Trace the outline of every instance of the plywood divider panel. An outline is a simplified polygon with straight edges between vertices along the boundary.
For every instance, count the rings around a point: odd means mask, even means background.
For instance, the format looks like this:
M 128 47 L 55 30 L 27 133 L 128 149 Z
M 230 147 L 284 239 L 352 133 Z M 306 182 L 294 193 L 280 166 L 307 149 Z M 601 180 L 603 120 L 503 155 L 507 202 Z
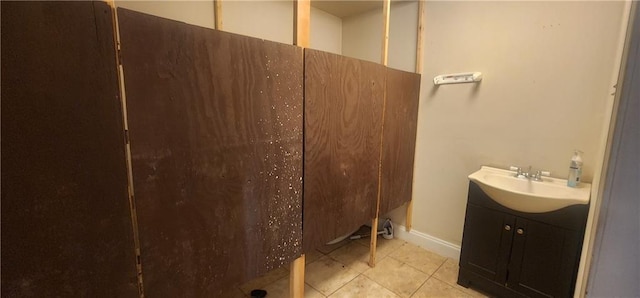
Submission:
M 378 171 L 385 67 L 377 64 L 310 49 L 305 49 L 305 131 L 304 236 L 304 250 L 310 251 L 369 222 L 375 217 L 378 182 Z
M 386 82 L 386 103 L 382 155 L 382 169 L 381 200 L 379 214 L 384 214 L 411 200 L 413 179 L 413 174 L 418 108 L 420 85 L 420 75 L 413 73 L 388 68 Z
M 145 293 L 149 296 L 219 297 L 227 289 L 240 282 L 247 281 L 278 267 L 283 267 L 301 255 L 302 237 L 302 95 L 303 65 L 301 48 L 199 27 L 118 8 L 118 13 L 132 155 L 133 172 L 140 236 Z
M 2 77 L 2 146 L 2 295 L 8 297 L 132 297 L 138 296 L 132 228 L 128 200 L 123 128 L 117 81 L 111 7 L 101 2 L 2 2 L 1 6 Z

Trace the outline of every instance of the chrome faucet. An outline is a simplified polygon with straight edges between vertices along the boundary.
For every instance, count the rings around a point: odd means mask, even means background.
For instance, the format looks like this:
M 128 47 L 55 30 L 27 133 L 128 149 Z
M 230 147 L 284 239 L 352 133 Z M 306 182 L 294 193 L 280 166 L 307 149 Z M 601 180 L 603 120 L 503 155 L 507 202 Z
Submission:
M 530 179 L 534 180 L 535 181 L 543 181 L 542 176 L 544 176 L 549 177 L 551 173 L 548 171 L 537 170 L 535 174 L 531 175 L 530 174 Z
M 529 176 L 529 172 L 523 172 L 522 168 L 521 167 L 511 166 L 510 169 L 511 171 L 515 171 L 516 173 L 514 176 L 518 178 L 528 178 Z M 529 166 L 529 171 L 531 168 L 531 166 Z
M 525 173 L 521 167 L 512 166 L 511 165 L 510 170 L 516 172 L 514 176 L 518 178 L 523 178 L 530 179 L 534 181 L 543 181 L 542 176 L 550 176 L 550 172 L 548 171 L 537 170 L 535 173 L 532 173 L 532 168 L 530 165 Z

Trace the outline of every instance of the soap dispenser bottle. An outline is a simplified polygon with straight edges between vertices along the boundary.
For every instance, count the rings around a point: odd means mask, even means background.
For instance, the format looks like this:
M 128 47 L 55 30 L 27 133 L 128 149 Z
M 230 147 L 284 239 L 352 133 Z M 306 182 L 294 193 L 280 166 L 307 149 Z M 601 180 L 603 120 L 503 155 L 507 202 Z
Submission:
M 578 187 L 580 182 L 582 170 L 582 151 L 578 150 L 575 150 L 570 163 L 568 179 L 567 185 L 570 187 Z

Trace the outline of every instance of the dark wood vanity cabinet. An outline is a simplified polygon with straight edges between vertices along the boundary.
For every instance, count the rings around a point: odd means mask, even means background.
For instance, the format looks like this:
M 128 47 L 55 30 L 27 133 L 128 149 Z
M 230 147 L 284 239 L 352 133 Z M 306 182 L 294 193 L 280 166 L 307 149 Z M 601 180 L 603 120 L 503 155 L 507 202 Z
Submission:
M 467 209 L 463 242 L 463 250 L 461 254 L 460 261 L 461 268 L 464 265 L 468 271 L 493 281 L 505 280 L 506 278 L 508 261 L 513 237 L 512 233 L 515 217 L 493 210 L 468 203 Z
M 588 205 L 574 205 L 555 211 L 544 213 L 524 213 L 501 206 L 491 199 L 474 183 L 470 182 L 469 193 L 462 245 L 458 283 L 466 287 L 471 287 L 499 297 L 569 297 L 573 295 L 582 242 L 588 209 Z

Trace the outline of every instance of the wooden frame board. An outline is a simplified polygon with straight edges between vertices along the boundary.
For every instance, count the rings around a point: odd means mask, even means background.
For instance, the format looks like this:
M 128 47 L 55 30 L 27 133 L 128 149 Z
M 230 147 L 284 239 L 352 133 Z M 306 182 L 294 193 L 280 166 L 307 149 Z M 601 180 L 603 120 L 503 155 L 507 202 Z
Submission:
M 416 61 L 415 72 L 418 74 L 422 74 L 423 62 L 423 48 L 424 44 L 423 39 L 424 25 L 424 21 L 425 1 L 418 1 L 418 25 L 417 30 L 416 53 Z M 413 200 L 411 199 L 407 204 L 406 210 L 405 227 L 407 232 L 411 231 L 412 227 L 413 205 Z
M 302 48 L 309 47 L 310 43 L 310 14 L 311 16 L 310 0 L 293 0 L 294 22 L 294 44 Z M 290 291 L 289 295 L 293 298 L 304 297 L 304 293 L 305 283 L 304 279 L 305 267 L 305 256 L 303 253 L 300 257 L 292 262 L 290 268 L 290 272 L 289 287 Z
M 223 10 L 222 5 L 222 1 L 224 0 L 213 0 L 214 8 L 214 19 L 215 25 L 214 25 L 216 30 L 223 30 L 223 23 L 222 12 Z
M 118 13 L 132 155 L 133 174 L 139 226 L 145 293 L 151 296 L 219 296 L 227 289 L 289 263 L 301 255 L 302 235 L 302 48 L 199 27 L 118 8 Z
M 310 21 L 311 13 L 310 11 L 311 7 L 310 0 L 293 0 L 294 22 L 294 34 L 293 39 L 295 45 L 306 48 L 310 46 Z
M 304 165 L 305 169 L 304 200 L 304 251 L 312 250 L 369 222 L 375 216 L 378 187 L 378 171 L 385 67 L 377 64 L 310 49 L 305 49 L 305 150 Z
M 377 197 L 374 217 L 371 221 L 370 254 L 369 263 L 370 267 L 375 267 L 376 261 L 377 235 L 377 230 L 380 212 L 382 176 L 382 149 L 384 138 L 382 133 L 380 136 L 380 146 L 378 162 L 379 162 L 378 169 L 378 184 Z M 381 57 L 381 64 L 387 67 L 388 61 L 388 46 L 389 36 L 390 18 L 391 0 L 385 0 L 382 2 L 383 6 L 382 15 L 383 19 Z M 386 104 L 386 88 L 385 86 L 383 98 L 383 115 L 385 114 Z M 384 133 L 385 118 L 383 117 L 382 122 L 383 132 Z
M 134 243 L 128 199 L 122 115 L 118 94 L 117 68 L 111 8 L 104 2 L 3 2 L 1 3 L 2 41 L 2 233 L 2 295 L 8 297 L 138 297 Z

